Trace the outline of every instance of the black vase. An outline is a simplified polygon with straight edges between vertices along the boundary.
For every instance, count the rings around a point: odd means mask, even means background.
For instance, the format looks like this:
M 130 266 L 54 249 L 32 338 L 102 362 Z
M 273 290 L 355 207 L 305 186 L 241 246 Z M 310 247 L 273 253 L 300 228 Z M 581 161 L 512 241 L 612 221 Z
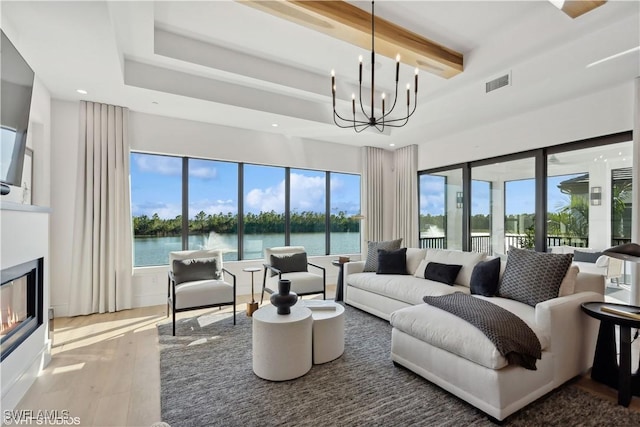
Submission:
M 271 304 L 277 308 L 277 314 L 282 315 L 286 315 L 290 314 L 290 307 L 296 304 L 298 298 L 296 293 L 290 292 L 291 286 L 291 281 L 287 279 L 281 279 L 278 283 L 278 293 L 273 293 L 270 298 Z

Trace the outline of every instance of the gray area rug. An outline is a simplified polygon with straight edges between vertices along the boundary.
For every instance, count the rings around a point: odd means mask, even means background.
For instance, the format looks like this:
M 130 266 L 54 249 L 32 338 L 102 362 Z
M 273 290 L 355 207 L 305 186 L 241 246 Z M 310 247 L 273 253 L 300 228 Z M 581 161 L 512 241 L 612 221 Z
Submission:
M 482 412 L 406 369 L 394 366 L 390 358 L 391 327 L 388 322 L 347 306 L 345 326 L 345 352 L 341 358 L 323 365 L 314 365 L 309 373 L 298 379 L 282 382 L 272 382 L 260 379 L 252 371 L 251 320 L 241 310 L 237 316 L 237 325 L 233 326 L 230 314 L 220 314 L 215 310 L 205 315 L 180 321 L 177 325 L 177 335 L 171 336 L 171 323 L 158 325 L 160 350 L 162 420 L 174 427 L 185 426 L 330 426 L 489 426 L 493 425 Z M 504 425 L 525 426 L 640 426 L 640 413 L 634 412 L 568 384 L 540 399 L 507 419 Z

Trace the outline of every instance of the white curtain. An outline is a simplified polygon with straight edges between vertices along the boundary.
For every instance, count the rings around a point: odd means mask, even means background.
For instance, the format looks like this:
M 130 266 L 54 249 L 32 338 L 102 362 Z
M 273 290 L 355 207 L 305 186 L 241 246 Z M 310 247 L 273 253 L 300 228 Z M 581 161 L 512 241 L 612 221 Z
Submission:
M 393 236 L 397 238 L 403 238 L 403 246 L 410 247 L 418 247 L 418 191 L 417 187 L 418 177 L 418 166 L 417 161 L 418 149 L 417 145 L 411 145 L 396 150 L 394 154 L 395 188 L 394 213 L 394 219 L 393 223 L 394 229 Z
M 132 233 L 130 208 L 129 173 L 128 108 L 82 101 L 80 107 L 80 133 L 78 167 L 78 179 L 73 239 L 72 270 L 70 289 L 69 315 L 111 312 L 131 308 L 132 250 Z
M 362 190 L 362 214 L 365 218 L 363 222 L 364 229 L 363 238 L 370 241 L 378 241 L 383 240 L 383 211 L 383 184 L 384 158 L 385 154 L 383 149 L 372 147 L 363 147 L 362 151 L 363 155 L 362 163 L 363 167 L 361 192 Z M 366 244 L 362 247 L 366 252 Z

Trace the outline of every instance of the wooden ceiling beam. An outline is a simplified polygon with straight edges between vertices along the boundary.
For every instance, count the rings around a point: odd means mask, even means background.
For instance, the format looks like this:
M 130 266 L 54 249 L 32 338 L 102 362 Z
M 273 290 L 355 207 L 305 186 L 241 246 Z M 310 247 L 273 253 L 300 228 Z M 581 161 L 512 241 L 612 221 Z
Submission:
M 355 45 L 371 51 L 371 13 L 343 1 L 280 1 L 238 0 L 239 2 Z M 394 59 L 400 54 L 401 62 L 445 78 L 451 78 L 463 71 L 463 55 L 390 22 L 375 16 L 375 53 Z
M 599 1 L 599 0 L 591 1 L 593 0 L 566 0 L 563 5 L 561 9 L 564 12 L 569 16 L 574 19 L 606 3 L 606 0 Z

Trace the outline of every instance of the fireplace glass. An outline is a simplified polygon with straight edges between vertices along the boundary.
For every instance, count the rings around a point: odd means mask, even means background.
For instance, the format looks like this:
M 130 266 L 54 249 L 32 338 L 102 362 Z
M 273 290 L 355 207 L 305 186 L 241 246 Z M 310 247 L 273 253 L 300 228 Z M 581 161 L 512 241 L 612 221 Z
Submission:
M 3 360 L 43 323 L 43 258 L 41 258 L 8 268 L 0 271 L 0 360 Z

